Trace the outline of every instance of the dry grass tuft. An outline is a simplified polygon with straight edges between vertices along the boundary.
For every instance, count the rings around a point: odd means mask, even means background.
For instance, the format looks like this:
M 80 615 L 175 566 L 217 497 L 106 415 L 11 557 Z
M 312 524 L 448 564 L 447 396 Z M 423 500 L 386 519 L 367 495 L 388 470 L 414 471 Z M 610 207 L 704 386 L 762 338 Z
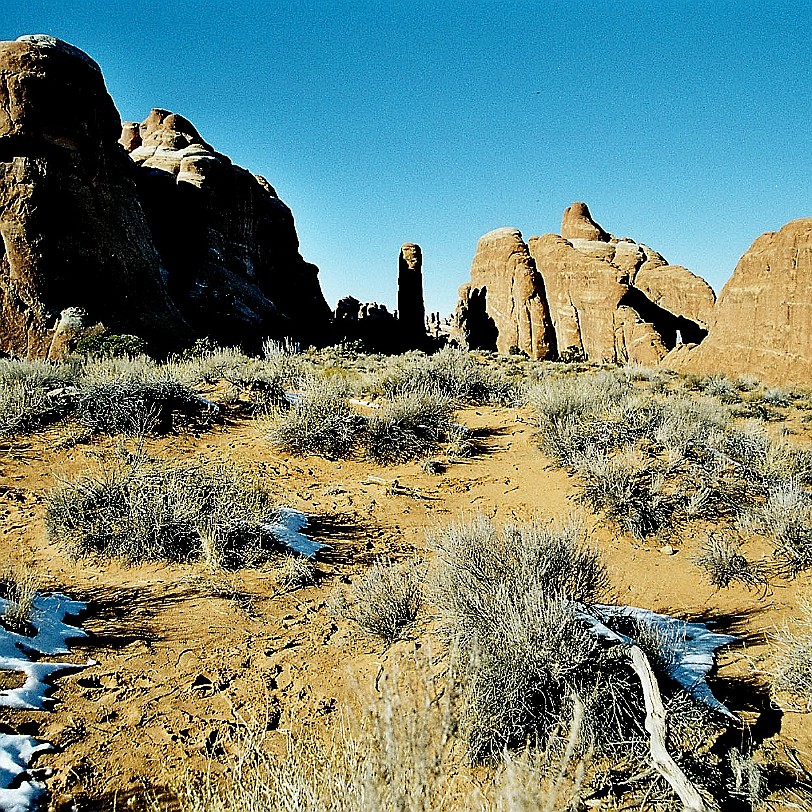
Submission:
M 122 450 L 113 456 L 100 459 L 94 470 L 52 491 L 47 500 L 46 526 L 50 536 L 67 544 L 73 554 L 79 556 L 97 554 L 119 558 L 132 563 L 149 560 L 204 560 L 212 568 L 251 565 L 266 559 L 279 548 L 266 526 L 273 513 L 273 504 L 269 495 L 246 477 L 224 467 L 205 468 L 162 461 Z
M 422 581 L 424 570 L 421 560 L 394 562 L 384 559 L 375 562 L 363 576 L 353 584 L 349 599 L 342 613 L 365 631 L 380 637 L 389 645 L 397 640 L 416 620 L 423 602 Z

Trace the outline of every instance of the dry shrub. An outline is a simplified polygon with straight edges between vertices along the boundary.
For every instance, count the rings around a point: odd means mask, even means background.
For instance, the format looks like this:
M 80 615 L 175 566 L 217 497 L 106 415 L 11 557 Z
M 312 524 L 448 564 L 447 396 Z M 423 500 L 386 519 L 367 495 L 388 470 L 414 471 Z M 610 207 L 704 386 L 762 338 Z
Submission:
M 353 584 L 349 601 L 342 612 L 366 632 L 379 636 L 388 644 L 394 643 L 416 619 L 423 600 L 421 580 L 425 570 L 420 560 L 394 562 L 384 559 L 375 562 L 365 574 Z
M 78 376 L 76 364 L 59 364 L 43 361 L 0 359 L 0 436 L 29 433 L 60 419 L 70 412 L 70 401 L 64 394 L 66 390 L 74 388 Z
M 279 548 L 266 526 L 273 515 L 273 503 L 267 492 L 233 470 L 223 467 L 172 463 L 122 451 L 115 455 L 100 459 L 95 470 L 65 484 L 48 494 L 46 524 L 50 537 L 67 544 L 72 553 L 77 556 L 97 554 L 119 558 L 129 562 L 166 559 L 179 561 L 194 560 L 204 557 L 210 566 L 239 566 L 261 562 Z
M 773 542 L 775 550 L 775 555 L 789 575 L 793 576 L 806 569 L 812 567 L 812 493 L 804 489 L 797 479 L 788 479 L 776 483 L 769 491 L 763 502 L 753 504 L 741 517 L 743 529 L 761 533 Z
M 384 405 L 370 417 L 365 428 L 363 441 L 366 455 L 378 464 L 389 464 L 419 458 L 434 453 L 450 432 L 452 412 L 448 397 L 431 390 L 421 391 L 416 390 L 399 396 Z
M 607 570 L 596 553 L 583 544 L 574 525 L 552 531 L 538 524 L 498 529 L 482 516 L 470 523 L 454 525 L 438 533 L 432 541 L 439 561 L 433 595 L 438 608 L 442 632 L 454 655 L 456 677 L 460 688 L 459 717 L 472 759 L 488 759 L 533 737 L 545 742 L 572 715 L 575 701 L 591 708 L 607 701 L 622 684 L 628 694 L 630 674 L 597 677 L 603 667 L 600 644 L 589 628 L 571 610 L 572 601 L 590 603 L 606 592 L 608 585 Z M 620 693 L 611 704 L 625 718 Z
M 794 624 L 785 626 L 773 639 L 776 649 L 770 673 L 775 694 L 787 696 L 794 706 L 808 712 L 812 709 L 812 607 L 807 603 L 802 608 L 802 617 Z
M 137 435 L 152 431 L 163 433 L 172 430 L 175 420 L 181 417 L 187 421 L 203 412 L 204 405 L 191 389 L 178 381 L 170 380 L 147 381 L 132 379 L 120 379 L 93 384 L 82 388 L 75 398 L 75 412 L 78 418 L 90 431 L 99 433 Z
M 655 467 L 648 467 L 639 457 L 629 454 L 619 455 L 611 457 L 597 450 L 587 452 L 575 463 L 582 478 L 582 492 L 579 498 L 596 510 L 602 512 L 622 529 L 637 539 L 643 539 L 669 526 L 676 507 L 674 497 L 666 492 L 664 474 Z
M 447 347 L 432 355 L 420 353 L 408 353 L 389 362 L 377 375 L 371 386 L 375 390 L 390 398 L 414 392 L 436 391 L 460 405 L 493 403 L 506 405 L 516 402 L 518 395 L 516 387 L 502 372 L 477 361 L 476 356 L 462 350 Z
M 278 411 L 271 424 L 268 437 L 272 444 L 290 453 L 300 455 L 314 454 L 334 459 L 350 456 L 359 445 L 366 420 L 349 405 L 347 386 L 332 379 L 315 379 L 310 379 L 289 408 Z

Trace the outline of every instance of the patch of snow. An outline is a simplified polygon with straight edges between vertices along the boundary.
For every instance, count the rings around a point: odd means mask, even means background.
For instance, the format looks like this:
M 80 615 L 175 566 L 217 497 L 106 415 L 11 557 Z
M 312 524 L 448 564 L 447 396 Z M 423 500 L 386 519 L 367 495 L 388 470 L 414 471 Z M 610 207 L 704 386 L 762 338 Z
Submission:
M 86 608 L 85 604 L 72 600 L 60 594 L 34 596 L 29 620 L 35 632 L 32 636 L 22 635 L 0 627 L 0 670 L 24 673 L 25 684 L 17 688 L 0 691 L 0 706 L 16 709 L 35 710 L 46 710 L 55 700 L 48 695 L 52 681 L 57 674 L 81 669 L 95 662 L 91 660 L 83 664 L 46 662 L 38 657 L 70 654 L 67 640 L 88 637 L 84 630 L 66 623 L 67 617 L 77 615 Z M 27 812 L 38 807 L 46 786 L 29 775 L 28 769 L 36 756 L 53 748 L 50 744 L 22 735 L 0 734 L 0 809 L 4 812 Z M 8 601 L 0 598 L 0 614 L 10 606 Z
M 289 549 L 308 558 L 313 559 L 319 551 L 329 546 L 312 540 L 301 532 L 308 525 L 308 516 L 304 512 L 289 508 L 281 508 L 276 513 L 274 520 L 263 525 L 264 529 L 271 533 L 278 541 Z
M 8 734 L 0 734 L 0 808 L 5 812 L 27 812 L 38 807 L 46 789 L 43 783 L 28 776 L 28 768 L 37 756 L 41 753 L 53 750 L 53 746 L 45 742 L 40 742 L 28 736 Z
M 668 646 L 673 659 L 667 670 L 667 676 L 683 688 L 698 701 L 732 719 L 737 718 L 727 707 L 714 696 L 705 679 L 714 665 L 716 651 L 724 646 L 736 641 L 736 637 L 711 632 L 704 623 L 689 622 L 641 608 L 626 606 L 594 605 L 589 609 L 582 606 L 577 607 L 576 615 L 588 623 L 596 635 L 612 642 L 631 644 L 636 642 L 633 638 L 612 628 L 618 620 L 630 620 L 651 626 L 660 633 L 664 645 Z

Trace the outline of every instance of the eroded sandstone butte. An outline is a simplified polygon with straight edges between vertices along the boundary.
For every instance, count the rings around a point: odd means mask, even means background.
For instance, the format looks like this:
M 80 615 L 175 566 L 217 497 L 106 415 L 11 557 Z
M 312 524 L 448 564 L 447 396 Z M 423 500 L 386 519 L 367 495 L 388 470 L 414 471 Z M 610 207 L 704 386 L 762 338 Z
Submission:
M 191 338 L 191 331 L 169 296 L 162 278 L 162 266 L 136 192 L 135 167 L 117 143 L 121 122 L 97 64 L 82 52 L 52 37 L 37 35 L 0 43 L 0 311 L 0 351 L 23 356 L 47 357 L 62 310 L 83 308 L 91 321 L 101 321 L 119 332 L 139 333 L 161 347 Z
M 34 35 L 0 45 L 0 352 L 29 357 L 54 357 L 55 348 L 64 353 L 83 328 L 74 323 L 79 312 L 87 325 L 102 323 L 111 331 L 141 334 L 158 350 L 183 346 L 201 335 L 232 343 L 256 344 L 264 336 L 293 336 L 305 342 L 317 341 L 329 326 L 331 314 L 319 288 L 317 268 L 302 259 L 291 212 L 266 180 L 240 168 L 205 143 L 188 120 L 164 111 L 154 110 L 141 125 L 122 124 L 98 65 L 79 49 L 48 36 Z
M 320 289 L 317 267 L 302 259 L 292 214 L 266 179 L 236 165 L 204 141 L 192 123 L 180 115 L 154 108 L 141 124 L 125 122 L 120 141 L 138 168 L 138 192 L 159 254 L 164 263 L 169 294 L 196 332 L 227 343 L 248 342 L 267 336 L 291 336 L 308 343 L 323 338 L 332 315 Z
M 686 371 L 706 374 L 721 373 L 729 374 L 752 373 L 772 383 L 809 385 L 812 380 L 812 217 L 790 221 L 778 231 L 761 234 L 741 258 L 719 297 L 707 338 L 696 348 L 680 348 L 666 358 L 666 365 Z
M 471 271 L 471 282 L 460 289 L 460 303 L 457 310 L 455 333 L 458 339 L 473 349 L 497 350 L 503 353 L 522 351 L 535 360 L 556 357 L 555 337 L 545 294 L 544 282 L 538 272 L 519 231 L 511 228 L 500 228 L 485 235 L 479 240 Z
M 582 354 L 593 361 L 631 361 L 656 365 L 678 342 L 696 342 L 704 338 L 715 299 L 713 291 L 705 282 L 681 266 L 670 266 L 659 253 L 632 240 L 615 238 L 595 222 L 585 203 L 575 203 L 564 211 L 561 236 L 552 234 L 531 238 L 526 245 L 516 229 L 501 229 L 481 239 L 472 268 L 472 283 L 462 288 L 457 314 L 457 336 L 470 345 L 506 351 L 506 347 L 516 346 L 535 358 L 553 357 L 555 353 Z M 546 352 L 530 348 L 518 340 L 528 311 L 514 306 L 506 291 L 513 291 L 515 278 L 523 279 L 519 299 L 534 302 L 537 316 L 532 333 L 545 335 Z M 516 263 L 526 270 L 517 276 Z

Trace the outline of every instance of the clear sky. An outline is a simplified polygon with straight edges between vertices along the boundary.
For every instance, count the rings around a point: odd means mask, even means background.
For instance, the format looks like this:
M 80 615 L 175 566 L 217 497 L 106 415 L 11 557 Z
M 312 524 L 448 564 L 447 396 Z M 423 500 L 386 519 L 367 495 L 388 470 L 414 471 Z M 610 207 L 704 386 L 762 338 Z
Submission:
M 410 240 L 423 246 L 427 307 L 451 312 L 459 285 L 467 279 L 478 236 L 499 226 L 516 226 L 526 236 L 559 231 L 562 210 L 575 199 L 587 201 L 596 220 L 617 236 L 630 236 L 705 277 L 719 291 L 742 253 L 759 234 L 812 212 L 810 160 L 812 109 L 812 11 L 806 2 L 719 1 L 573 2 L 310 2 L 306 0 L 174 0 L 164 3 L 131 0 L 0 0 L 0 38 L 13 39 L 24 33 L 49 33 L 79 46 L 99 62 L 123 119 L 142 120 L 152 107 L 164 107 L 191 118 L 205 139 L 238 163 L 267 177 L 294 212 L 304 257 L 320 266 L 322 287 L 331 305 L 344 294 L 394 305 L 399 245 Z

